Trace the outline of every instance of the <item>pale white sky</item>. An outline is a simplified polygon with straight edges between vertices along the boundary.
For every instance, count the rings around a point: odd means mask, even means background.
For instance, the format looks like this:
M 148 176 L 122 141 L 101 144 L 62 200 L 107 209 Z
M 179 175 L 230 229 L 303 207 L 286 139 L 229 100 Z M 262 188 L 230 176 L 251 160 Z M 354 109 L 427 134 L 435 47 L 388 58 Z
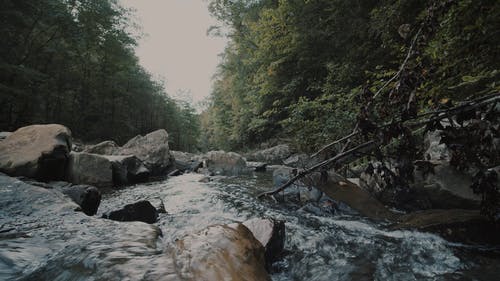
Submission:
M 218 54 L 222 53 L 226 43 L 225 38 L 207 36 L 207 29 L 211 26 L 217 24 L 216 20 L 210 17 L 207 7 L 208 3 L 204 0 L 119 0 L 124 7 L 136 9 L 135 15 L 138 23 L 142 28 L 142 32 L 146 34 L 140 41 L 136 52 L 141 64 L 156 77 L 163 77 L 166 82 L 166 90 L 170 96 L 176 97 L 176 93 L 191 91 L 193 102 L 200 101 L 209 95 L 212 83 L 212 78 L 219 60 Z

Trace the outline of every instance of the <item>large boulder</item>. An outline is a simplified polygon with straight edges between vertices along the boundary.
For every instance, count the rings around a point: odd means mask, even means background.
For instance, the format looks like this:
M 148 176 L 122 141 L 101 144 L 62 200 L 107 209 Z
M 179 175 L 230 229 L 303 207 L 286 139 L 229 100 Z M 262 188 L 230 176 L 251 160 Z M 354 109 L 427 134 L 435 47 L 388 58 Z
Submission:
M 163 128 L 143 136 L 136 136 L 130 140 L 117 151 L 113 154 L 118 155 L 134 155 L 142 161 L 150 171 L 152 176 L 161 176 L 166 175 L 167 171 L 173 166 L 173 158 L 170 153 L 168 142 L 168 134 Z
M 95 154 L 99 154 L 110 155 L 114 154 L 119 150 L 119 146 L 113 141 L 103 141 L 103 142 L 93 145 L 88 146 L 83 149 L 83 153 L 84 152 Z
M 209 227 L 197 233 L 189 235 L 177 241 L 174 247 L 173 254 L 178 274 L 179 280 L 203 280 L 207 281 L 230 280 L 263 281 L 271 279 L 265 268 L 264 248 L 258 240 L 256 240 L 248 228 L 241 224 L 235 224 L 230 226 L 218 225 Z
M 283 161 L 288 158 L 291 154 L 290 147 L 286 144 L 283 144 L 262 150 L 257 151 L 247 156 L 248 161 L 256 161 L 265 162 L 271 164 L 283 164 Z
M 252 233 L 255 238 L 264 246 L 265 250 L 265 255 L 266 265 L 268 269 L 270 268 L 272 263 L 278 259 L 281 255 L 284 249 L 285 235 L 285 222 L 280 220 L 268 219 L 255 218 L 242 222 Z
M 45 181 L 52 180 L 61 180 L 65 177 L 68 160 L 68 155 L 71 149 L 71 133 L 69 129 L 61 125 L 52 124 L 46 125 L 33 125 L 20 128 L 0 142 L 0 171 L 13 176 L 25 176 Z
M 113 183 L 116 185 L 123 185 L 127 184 L 143 182 L 147 181 L 150 175 L 150 171 L 143 163 L 143 162 L 133 155 L 104 155 L 102 156 L 111 162 L 112 168 L 112 173 Z
M 204 155 L 204 156 L 207 167 L 210 171 L 215 173 L 230 174 L 237 174 L 243 171 L 246 167 L 246 163 L 242 156 L 238 154 L 233 152 L 217 151 L 211 151 Z
M 123 209 L 112 211 L 102 216 L 105 218 L 117 221 L 140 221 L 151 224 L 156 222 L 158 215 L 158 211 L 149 201 L 143 200 L 144 201 L 139 201 L 135 203 L 126 205 Z
M 113 185 L 113 180 L 112 163 L 105 157 L 101 155 L 82 152 L 72 152 L 69 157 L 70 159 L 68 169 L 68 174 L 67 178 L 69 182 L 76 184 L 87 184 L 99 187 L 109 187 Z

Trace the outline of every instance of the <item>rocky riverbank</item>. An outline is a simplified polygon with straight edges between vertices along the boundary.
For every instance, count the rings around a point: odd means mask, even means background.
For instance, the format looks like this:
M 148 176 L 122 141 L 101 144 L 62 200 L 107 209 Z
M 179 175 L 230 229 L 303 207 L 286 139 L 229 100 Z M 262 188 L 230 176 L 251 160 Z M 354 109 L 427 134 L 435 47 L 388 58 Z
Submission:
M 81 235 L 87 243 L 93 243 L 98 236 L 88 236 L 88 227 L 96 228 L 98 233 L 132 233 L 120 237 L 119 241 L 104 237 L 100 243 L 133 244 L 147 252 L 159 252 L 153 263 L 161 262 L 166 269 L 161 274 L 164 280 L 193 279 L 214 280 L 238 280 L 239 273 L 244 272 L 247 280 L 270 280 L 268 273 L 273 271 L 273 264 L 280 261 L 285 245 L 286 221 L 277 219 L 250 218 L 247 222 L 214 225 L 185 234 L 174 244 L 161 245 L 162 232 L 156 225 L 160 216 L 170 216 L 162 200 L 154 204 L 144 198 L 136 198 L 117 208 L 99 212 L 102 195 L 109 187 L 125 187 L 131 184 L 193 172 L 205 175 L 198 181 L 209 182 L 221 176 L 250 175 L 264 171 L 272 171 L 273 184 L 267 189 L 280 186 L 313 160 L 301 155 L 289 155 L 283 146 L 255 154 L 260 156 L 270 154 L 269 158 L 250 158 L 264 162 L 251 162 L 235 152 L 214 151 L 199 155 L 169 150 L 167 133 L 163 130 L 134 138 L 121 147 L 110 141 L 94 145 L 75 147 L 72 143 L 70 130 L 60 125 L 35 125 L 19 129 L 0 140 L 0 171 L 6 174 L 0 174 L 1 238 L 11 241 L 27 238 L 28 244 L 45 243 L 56 250 L 65 246 L 53 241 L 62 241 L 65 235 L 71 232 L 74 245 Z M 270 204 L 293 204 L 297 210 L 320 217 L 334 217 L 339 214 L 354 214 L 383 224 L 392 231 L 409 229 L 435 233 L 451 241 L 477 245 L 496 245 L 500 243 L 497 226 L 479 212 L 473 198 L 463 188 L 467 183 L 455 177 L 451 183 L 448 177 L 450 168 L 443 162 L 437 172 L 423 177 L 427 183 L 439 183 L 439 187 L 447 192 L 440 203 L 421 204 L 423 198 L 433 197 L 434 192 L 412 197 L 413 202 L 405 201 L 403 206 L 419 206 L 409 211 L 390 204 L 379 195 L 381 189 L 380 174 L 364 172 L 360 178 L 345 178 L 333 170 L 321 173 L 312 173 L 296 182 L 289 188 L 273 197 L 275 201 Z M 9 257 L 16 266 L 6 277 L 22 276 L 29 259 L 23 260 L 9 252 L 2 255 Z M 103 263 L 111 262 L 115 249 L 102 249 Z M 157 280 L 159 272 L 147 272 L 144 276 L 149 280 Z M 452 201 L 458 198 L 469 203 L 460 208 Z M 88 217 L 97 213 L 102 214 L 102 218 Z M 300 165 L 293 161 L 296 157 L 302 161 Z M 27 246 L 26 252 L 32 252 L 32 246 Z M 54 227 L 58 229 L 57 233 L 52 232 Z M 126 251 L 118 255 L 127 255 Z

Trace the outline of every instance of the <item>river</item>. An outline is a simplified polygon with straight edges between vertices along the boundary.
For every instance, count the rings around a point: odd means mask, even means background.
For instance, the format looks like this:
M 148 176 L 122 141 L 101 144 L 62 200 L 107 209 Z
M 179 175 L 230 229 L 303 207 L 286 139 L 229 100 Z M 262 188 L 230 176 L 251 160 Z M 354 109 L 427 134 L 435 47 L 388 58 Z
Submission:
M 32 210 L 28 219 L 18 220 L 2 217 L 4 227 L 18 225 L 21 230 L 17 234 L 0 236 L 0 279 L 11 280 L 131 280 L 154 279 L 163 274 L 163 251 L 169 244 L 185 235 L 214 224 L 225 224 L 257 217 L 270 217 L 286 221 L 285 256 L 273 265 L 272 279 L 277 281 L 294 280 L 500 280 L 500 253 L 498 249 L 450 243 L 436 235 L 412 231 L 388 231 L 384 223 L 370 221 L 351 212 L 338 212 L 334 215 L 315 214 L 299 210 L 299 206 L 292 203 L 278 204 L 270 200 L 258 200 L 255 195 L 272 187 L 272 176 L 269 172 L 235 177 L 215 177 L 208 183 L 198 182 L 204 176 L 197 174 L 186 174 L 163 181 L 137 185 L 118 190 L 104 192 L 98 216 L 105 212 L 121 208 L 126 204 L 147 199 L 157 206 L 162 199 L 168 214 L 161 214 L 157 223 L 162 232 L 162 236 L 152 228 L 145 228 L 143 223 L 108 223 L 103 219 L 92 219 L 80 214 L 77 220 L 51 220 L 50 216 L 43 216 Z

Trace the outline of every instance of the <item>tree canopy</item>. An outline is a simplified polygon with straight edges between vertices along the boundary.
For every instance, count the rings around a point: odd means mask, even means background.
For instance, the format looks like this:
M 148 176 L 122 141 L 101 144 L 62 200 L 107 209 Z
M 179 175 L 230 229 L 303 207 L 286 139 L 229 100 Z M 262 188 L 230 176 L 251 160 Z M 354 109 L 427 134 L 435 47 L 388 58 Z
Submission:
M 438 106 L 444 101 L 452 102 L 499 91 L 499 69 L 500 45 L 498 33 L 500 14 L 500 2 L 492 0 L 478 0 L 421 1 L 413 0 L 344 1 L 338 0 L 232 0 L 211 0 L 210 10 L 226 28 L 230 42 L 225 51 L 216 76 L 210 104 L 203 122 L 207 146 L 231 149 L 243 149 L 278 139 L 287 139 L 303 151 L 312 151 L 331 140 L 348 134 L 360 118 L 360 108 L 366 105 L 366 96 L 378 92 L 383 101 L 368 113 L 371 119 L 384 120 L 406 117 Z M 408 55 L 404 71 L 395 81 L 389 81 L 399 70 Z
M 76 137 L 88 141 L 112 139 L 121 143 L 138 134 L 144 134 L 163 127 L 171 134 L 172 145 L 174 149 L 191 150 L 196 149 L 199 124 L 196 113 L 190 105 L 178 103 L 166 94 L 163 83 L 156 81 L 139 63 L 134 51 L 138 38 L 130 17 L 131 11 L 120 6 L 117 0 L 1 0 L 0 23 L 0 35 L 2 39 L 0 50 L 0 130 L 14 130 L 22 126 L 35 123 L 58 123 L 68 126 Z

